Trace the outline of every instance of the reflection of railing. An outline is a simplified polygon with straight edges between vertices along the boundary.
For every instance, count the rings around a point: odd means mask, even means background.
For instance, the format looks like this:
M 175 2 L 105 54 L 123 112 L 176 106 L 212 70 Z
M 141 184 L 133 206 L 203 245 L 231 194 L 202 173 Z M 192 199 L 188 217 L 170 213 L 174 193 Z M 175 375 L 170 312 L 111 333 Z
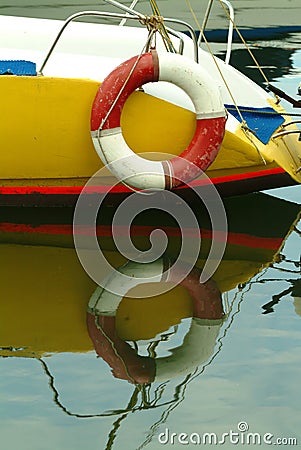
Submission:
M 272 296 L 272 300 L 263 305 L 262 308 L 264 310 L 263 314 L 268 314 L 274 312 L 274 306 L 275 306 L 280 302 L 282 298 L 284 298 L 288 295 L 296 296 L 300 297 L 301 295 L 301 278 L 299 279 L 295 279 L 287 280 L 285 281 L 291 285 L 279 293 Z M 271 281 L 275 282 L 280 281 L 284 281 L 281 279 L 275 279 L 271 280 L 264 280 L 264 282 Z M 301 274 L 301 272 L 299 269 L 299 273 Z
M 216 354 L 214 351 L 219 331 L 225 317 L 223 312 L 222 297 L 215 283 L 210 280 L 203 284 L 199 283 L 200 273 L 199 269 L 194 269 L 182 283 L 185 288 L 189 291 L 193 302 L 193 317 L 190 328 L 181 346 L 171 351 L 171 356 L 159 359 L 162 365 L 156 364 L 157 342 L 148 346 L 150 357 L 139 357 L 136 349 L 120 339 L 115 329 L 115 319 L 114 315 L 122 299 L 120 295 L 114 295 L 114 280 L 119 281 L 118 275 L 114 277 L 115 272 L 108 276 L 106 285 L 111 289 L 109 293 L 103 288 L 97 288 L 90 300 L 88 308 L 87 319 L 88 330 L 95 347 L 96 353 L 110 365 L 116 378 L 124 378 L 136 385 L 126 407 L 94 414 L 83 414 L 70 411 L 64 404 L 55 383 L 55 379 L 43 358 L 39 358 L 44 371 L 48 378 L 50 387 L 53 392 L 53 399 L 56 405 L 67 415 L 83 419 L 88 418 L 116 416 L 107 440 L 106 450 L 112 448 L 122 422 L 133 412 L 161 408 L 163 411 L 158 421 L 153 424 L 146 439 L 139 448 L 143 447 L 151 441 L 159 426 L 166 421 L 170 413 L 184 400 L 187 386 L 197 373 L 201 373 L 214 359 L 221 348 L 221 341 Z M 132 273 L 133 280 L 129 279 L 128 284 L 124 288 L 124 296 L 128 289 L 140 284 L 140 280 L 145 280 L 145 276 L 153 276 L 156 283 L 161 272 L 161 265 L 159 260 L 159 264 L 141 264 L 129 262 L 123 272 Z M 167 395 L 166 388 L 172 377 L 172 373 L 182 379 L 173 389 L 172 397 L 164 401 L 163 394 Z M 150 366 L 151 372 L 155 376 L 153 369 L 161 373 L 161 379 L 148 379 L 139 372 L 140 368 L 144 372 Z M 169 277 L 175 282 L 178 272 Z M 165 362 L 166 358 L 170 367 L 166 371 Z M 168 333 L 164 332 L 162 335 L 164 340 Z M 178 371 L 176 365 L 183 365 Z M 204 365 L 199 372 L 199 364 Z M 154 387 L 154 381 L 159 382 Z M 148 366 L 147 361 L 152 362 Z
M 112 425 L 105 448 L 107 450 L 112 449 L 120 427 L 123 421 L 128 417 L 129 413 L 133 413 L 144 410 L 151 410 L 160 408 L 161 413 L 157 421 L 153 423 L 144 441 L 137 449 L 141 449 L 151 442 L 161 426 L 165 423 L 171 413 L 184 401 L 187 388 L 190 383 L 197 377 L 203 373 L 206 369 L 215 359 L 222 349 L 223 343 L 223 339 L 226 337 L 227 333 L 240 309 L 240 305 L 243 300 L 243 294 L 238 302 L 238 306 L 236 311 L 234 311 L 234 305 L 238 299 L 236 295 L 230 305 L 231 317 L 221 336 L 216 340 L 217 348 L 208 360 L 199 367 L 197 367 L 189 373 L 178 383 L 173 388 L 173 392 L 169 400 L 164 401 L 169 380 L 165 380 L 156 386 L 152 383 L 135 385 L 134 389 L 125 408 L 116 409 L 109 411 L 105 411 L 101 413 L 85 414 L 73 412 L 66 407 L 62 401 L 61 396 L 56 386 L 54 377 L 51 373 L 44 359 L 39 359 L 42 365 L 44 371 L 48 378 L 50 387 L 53 392 L 53 399 L 56 405 L 67 415 L 81 419 L 85 419 L 101 417 L 116 417 Z M 199 345 L 203 342 L 200 340 Z
M 149 401 L 151 385 L 139 385 L 135 386 L 131 399 L 126 407 L 118 409 L 106 411 L 99 413 L 94 413 L 86 414 L 74 412 L 64 405 L 60 397 L 59 391 L 55 384 L 55 378 L 49 369 L 47 364 L 44 359 L 40 358 L 39 360 L 48 379 L 49 386 L 53 393 L 53 401 L 63 412 L 69 416 L 81 419 L 116 416 L 147 409 L 154 409 L 172 404 L 181 397 L 181 390 L 176 388 L 175 391 L 174 398 L 169 401 L 159 403 L 162 397 L 164 389 L 164 383 L 155 389 L 154 398 L 151 402 Z

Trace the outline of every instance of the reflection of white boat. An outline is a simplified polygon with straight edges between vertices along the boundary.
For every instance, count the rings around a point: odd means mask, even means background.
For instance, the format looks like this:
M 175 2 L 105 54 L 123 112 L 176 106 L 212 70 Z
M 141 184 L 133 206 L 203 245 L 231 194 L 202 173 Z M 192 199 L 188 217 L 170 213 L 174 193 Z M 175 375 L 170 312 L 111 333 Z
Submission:
M 72 23 L 62 37 L 43 69 L 44 76 L 19 76 L 3 75 L 0 79 L 1 99 L 6 113 L 1 122 L 0 134 L 7 150 L 0 155 L 0 201 L 7 204 L 40 203 L 44 201 L 63 204 L 74 201 L 86 180 L 102 165 L 91 140 L 89 123 L 91 107 L 101 81 L 119 64 L 140 53 L 147 40 L 148 33 L 145 28 L 85 23 Z M 222 112 L 206 103 L 198 110 L 197 129 L 192 103 L 179 89 L 159 83 L 145 85 L 145 92 L 134 92 L 124 106 L 121 118 L 122 133 L 127 145 L 137 152 L 167 152 L 177 156 L 187 147 L 184 157 L 199 165 L 203 150 L 209 151 L 210 156 L 205 166 L 212 161 L 206 172 L 224 194 L 244 192 L 301 181 L 300 162 L 301 153 L 297 127 L 287 115 L 280 115 L 284 111 L 275 99 L 230 66 L 216 59 L 207 51 L 198 49 L 198 57 L 211 95 L 220 96 L 228 111 L 225 134 L 218 155 L 214 160 L 220 137 L 213 152 L 209 144 L 195 148 L 199 156 L 192 155 L 190 143 L 193 135 L 198 137 L 206 129 L 211 143 L 215 138 L 213 116 Z M 0 20 L 1 59 L 31 59 L 40 67 L 61 26 L 61 22 L 49 20 L 20 18 L 3 16 Z M 113 131 L 114 139 L 101 137 L 100 156 L 105 163 L 125 154 L 125 149 L 120 145 L 121 133 Z M 184 43 L 183 54 L 191 60 L 196 57 L 194 41 L 185 35 L 177 32 L 169 35 L 176 49 Z M 167 163 L 169 174 L 161 163 L 153 163 L 161 169 L 160 184 L 164 173 L 172 185 L 178 167 L 172 163 Z M 5 63 L 1 73 L 16 73 L 20 70 L 31 75 L 32 66 L 19 68 L 13 63 Z M 193 103 L 202 103 L 206 95 L 204 87 L 197 92 L 193 91 Z M 162 43 L 158 38 L 159 66 L 165 61 L 167 55 Z M 172 72 L 176 59 L 168 59 L 166 65 Z M 116 114 L 115 106 L 108 110 L 108 116 Z M 134 69 L 129 78 L 137 79 Z M 117 168 L 114 174 L 121 175 L 121 168 Z M 184 60 L 179 54 L 178 59 L 180 66 Z M 121 85 L 128 86 L 125 78 Z M 141 172 L 135 169 L 135 176 Z

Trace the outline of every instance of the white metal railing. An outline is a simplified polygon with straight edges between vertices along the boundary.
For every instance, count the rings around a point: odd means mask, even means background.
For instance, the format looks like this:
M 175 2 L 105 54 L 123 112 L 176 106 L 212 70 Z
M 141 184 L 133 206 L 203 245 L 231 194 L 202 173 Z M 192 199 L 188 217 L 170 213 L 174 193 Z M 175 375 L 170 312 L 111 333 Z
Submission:
M 69 16 L 63 24 L 51 46 L 38 72 L 41 76 L 45 67 L 63 32 L 70 23 L 80 17 L 89 16 L 120 19 L 119 25 L 123 25 L 128 19 L 133 19 L 145 23 L 147 19 L 145 15 L 139 12 L 134 9 L 139 0 L 133 0 L 129 7 L 115 0 L 103 0 L 106 2 L 122 10 L 124 13 L 117 13 L 94 11 L 83 11 Z M 193 28 L 190 24 L 179 19 L 168 18 L 164 18 L 164 22 L 166 22 L 179 25 L 187 29 L 193 41 L 194 49 L 194 58 L 197 63 L 198 61 L 198 49 L 202 39 L 205 28 L 207 24 L 211 9 L 214 0 L 209 0 L 200 33 L 199 38 L 197 39 Z M 226 64 L 229 64 L 231 53 L 233 34 L 234 12 L 233 8 L 229 0 L 219 0 L 226 5 L 229 10 L 229 16 L 230 20 L 228 34 L 226 55 L 225 60 Z M 169 33 L 179 39 L 179 53 L 183 53 L 184 41 L 181 34 L 170 28 L 165 28 Z
M 229 65 L 231 55 L 232 47 L 233 34 L 234 14 L 234 10 L 230 1 L 226 0 L 220 0 L 221 2 L 225 4 L 229 11 L 229 24 L 227 42 L 227 47 L 225 59 L 225 63 Z M 214 0 L 209 0 L 208 3 L 201 28 L 198 40 L 198 43 L 199 47 L 203 38 L 204 34 L 208 21 L 211 11 Z
M 117 13 L 94 11 L 83 11 L 72 15 L 67 18 L 63 24 L 61 28 L 57 34 L 43 62 L 38 72 L 39 75 L 43 75 L 43 71 L 49 59 L 62 35 L 67 26 L 73 21 L 81 17 L 91 16 L 92 17 L 111 18 L 128 19 L 132 19 L 142 21 L 146 21 L 148 17 L 123 5 L 114 0 L 104 0 L 109 3 L 113 4 L 121 9 L 125 11 L 125 13 Z M 197 39 L 194 30 L 191 25 L 179 19 L 168 18 L 164 18 L 164 21 L 167 22 L 179 25 L 187 29 L 193 41 L 194 49 L 194 58 L 197 63 L 198 61 L 198 48 Z M 180 43 L 179 48 L 179 53 L 183 54 L 184 45 L 184 41 L 181 34 L 172 29 L 166 28 L 169 33 L 174 36 L 178 38 Z

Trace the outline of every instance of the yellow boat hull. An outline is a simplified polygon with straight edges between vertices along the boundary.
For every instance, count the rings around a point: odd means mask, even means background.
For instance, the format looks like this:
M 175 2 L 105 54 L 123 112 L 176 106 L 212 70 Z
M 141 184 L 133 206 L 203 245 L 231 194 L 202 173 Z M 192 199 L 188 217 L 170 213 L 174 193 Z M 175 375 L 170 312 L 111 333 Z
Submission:
M 17 77 L 3 75 L 1 81 L 2 119 L 0 125 L 0 133 L 3 146 L 0 156 L 0 186 L 23 185 L 77 185 L 82 186 L 102 165 L 90 137 L 90 116 L 92 104 L 100 82 L 84 79 L 76 79 L 41 77 Z M 141 92 L 135 92 L 127 101 L 122 114 L 121 123 L 124 137 L 130 147 L 137 153 L 153 152 L 158 153 L 180 154 L 190 141 L 195 129 L 195 116 L 192 112 Z M 292 138 L 288 149 L 286 143 L 281 138 L 264 145 L 253 136 L 250 140 L 242 129 L 238 128 L 235 132 L 226 131 L 220 152 L 208 171 L 208 175 L 212 177 L 248 172 L 278 167 L 277 162 L 297 181 L 301 182 L 301 174 L 296 172 L 296 167 L 301 166 L 296 155 L 300 155 L 300 143 Z

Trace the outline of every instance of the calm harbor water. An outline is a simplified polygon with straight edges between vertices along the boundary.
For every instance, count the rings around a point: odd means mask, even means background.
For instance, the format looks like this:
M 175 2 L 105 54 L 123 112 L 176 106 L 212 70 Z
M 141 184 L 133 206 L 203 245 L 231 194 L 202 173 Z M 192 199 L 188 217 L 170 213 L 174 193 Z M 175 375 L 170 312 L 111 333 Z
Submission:
M 118 450 L 174 448 L 193 447 L 208 433 L 213 433 L 205 439 L 217 440 L 227 448 L 244 448 L 248 433 L 256 433 L 257 445 L 267 445 L 281 438 L 283 444 L 301 443 L 300 425 L 301 313 L 300 245 L 301 239 L 300 202 L 301 187 L 297 186 L 224 201 L 229 223 L 229 239 L 224 258 L 214 276 L 197 292 L 184 286 L 180 286 L 166 294 L 145 299 L 123 299 L 115 317 L 102 316 L 93 300 L 95 293 L 103 295 L 81 267 L 67 231 L 71 212 L 54 211 L 48 234 L 41 228 L 48 218 L 29 209 L 24 214 L 24 223 L 34 224 L 35 234 L 18 227 L 11 233 L 0 232 L 1 269 L 0 274 L 0 427 L 1 450 L 86 450 L 113 449 Z M 277 86 L 295 96 L 301 77 L 301 34 L 282 35 L 282 40 L 253 42 L 254 51 L 268 76 Z M 50 7 L 37 2 L 19 2 L 15 0 L 4 10 L 5 14 L 22 14 L 26 8 L 34 15 L 46 17 Z M 241 46 L 236 45 L 232 55 L 232 63 L 261 84 L 253 63 L 243 56 Z M 108 236 L 102 243 L 106 255 L 116 268 L 124 264 Z M 202 269 L 211 234 L 206 223 L 202 223 L 204 248 L 201 252 L 195 268 L 196 275 Z M 169 229 L 171 234 L 170 255 L 177 251 L 178 243 L 172 222 Z M 139 224 L 139 245 L 145 246 L 144 218 Z M 75 7 L 92 9 L 97 6 L 81 1 Z M 0 220 L 5 222 L 8 212 L 3 209 Z M 133 272 L 140 270 L 138 265 L 131 268 Z M 69 2 L 64 2 L 60 14 Z M 152 224 L 160 223 L 160 216 Z M 217 51 L 223 53 L 222 45 Z

